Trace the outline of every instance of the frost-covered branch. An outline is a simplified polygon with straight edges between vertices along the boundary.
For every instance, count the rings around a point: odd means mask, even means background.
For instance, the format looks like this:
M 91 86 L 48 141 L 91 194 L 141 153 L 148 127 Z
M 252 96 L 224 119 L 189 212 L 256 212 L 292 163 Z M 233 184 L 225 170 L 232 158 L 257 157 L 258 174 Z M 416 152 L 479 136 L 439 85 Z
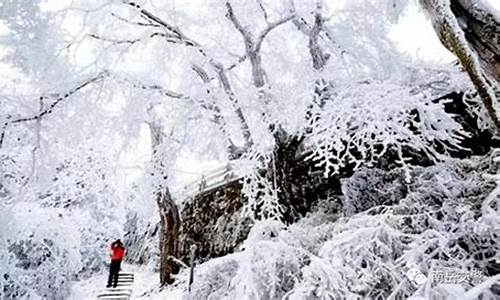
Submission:
M 141 22 L 137 22 L 131 21 L 114 13 L 111 13 L 111 15 L 121 21 L 129 24 L 141 26 L 148 27 L 152 27 L 156 28 L 161 27 L 160 25 L 156 24 L 154 24 L 151 20 L 147 20 L 146 19 L 147 23 Z
M 169 90 L 157 84 L 145 84 L 141 82 L 131 80 L 127 78 L 120 78 L 113 75 L 112 78 L 117 82 L 126 84 L 134 88 L 145 90 L 155 91 L 164 96 L 175 99 L 186 100 L 190 100 L 196 103 L 196 101 L 186 94 Z
M 38 113 L 31 116 L 23 117 L 16 118 L 5 122 L 2 127 L 2 131 L 0 134 L 0 149 L 2 146 L 3 140 L 5 136 L 5 132 L 10 125 L 20 123 L 33 121 L 41 119 L 45 116 L 53 112 L 54 109 L 71 96 L 86 87 L 103 79 L 109 75 L 108 71 L 104 71 L 93 77 L 84 81 L 79 85 L 63 94 L 59 95 L 48 107 L 42 110 Z M 40 99 L 42 101 L 48 97 L 45 96 L 41 96 Z
M 108 38 L 102 37 L 96 34 L 90 34 L 89 36 L 95 39 L 110 43 L 119 45 L 120 44 L 128 44 L 132 45 L 142 40 L 140 39 L 123 39 L 123 40 Z
M 258 52 L 260 50 L 262 43 L 265 38 L 271 31 L 279 26 L 284 24 L 296 17 L 293 13 L 289 15 L 282 18 L 277 21 L 268 24 L 268 25 L 260 34 L 257 39 L 257 42 L 255 48 Z
M 215 103 L 213 100 L 212 103 L 204 103 L 206 109 L 213 111 L 213 121 L 217 124 L 219 129 L 222 133 L 227 139 L 230 155 L 232 157 L 236 157 L 240 156 L 236 153 L 240 151 L 238 151 L 236 146 L 232 140 L 227 130 L 228 126 L 226 121 L 219 107 Z M 206 71 L 201 67 L 193 63 L 192 69 L 198 76 L 207 87 L 206 94 L 209 95 L 213 95 L 213 94 L 208 87 L 208 85 L 211 81 L 211 79 Z
M 337 174 L 346 166 L 350 166 L 355 169 L 363 164 L 372 165 L 378 161 L 382 155 L 391 149 L 401 154 L 408 148 L 421 152 L 430 159 L 438 161 L 444 156 L 440 153 L 461 148 L 460 142 L 466 135 L 461 126 L 453 120 L 452 116 L 445 113 L 440 103 L 434 103 L 423 95 L 413 93 L 409 88 L 395 84 L 361 83 L 333 91 L 331 99 L 322 107 L 315 107 L 312 112 L 320 117 L 311 120 L 311 131 L 308 142 L 312 149 L 311 159 L 319 162 L 318 165 L 325 169 L 325 176 Z M 399 163 L 405 165 L 405 157 L 400 154 Z M 443 150 L 437 152 L 438 147 Z
M 164 32 L 153 32 L 150 37 L 160 36 L 166 38 L 167 42 L 177 43 L 196 48 L 201 55 L 206 58 L 217 73 L 220 82 L 229 98 L 231 104 L 240 123 L 240 128 L 245 141 L 245 150 L 252 146 L 253 142 L 248 124 L 230 84 L 226 74 L 226 70 L 231 70 L 239 64 L 247 59 L 248 55 L 242 56 L 236 63 L 232 64 L 229 68 L 225 69 L 223 65 L 214 58 L 208 55 L 208 52 L 197 42 L 189 38 L 177 27 L 172 25 L 143 8 L 137 4 L 129 1 L 124 1 L 124 3 L 129 5 L 140 11 L 141 16 L 148 21 L 147 25 L 152 24 L 164 29 Z M 227 123 L 224 119 L 218 106 L 214 103 L 207 104 L 203 104 L 205 108 L 213 111 L 214 121 L 223 133 L 228 139 L 230 149 L 233 149 L 233 155 L 236 147 L 229 136 L 226 127 Z M 193 63 L 192 69 L 202 80 L 206 85 L 212 80 L 204 69 Z M 147 26 L 141 23 L 140 26 Z M 139 22 L 133 22 L 137 24 Z
M 309 44 L 308 44 L 313 64 L 314 70 L 322 70 L 326 63 L 329 57 L 328 55 L 324 54 L 319 44 L 319 36 L 323 29 L 323 18 L 321 14 L 321 2 L 318 2 L 317 7 L 314 18 L 314 24 L 310 31 L 309 36 Z
M 162 28 L 164 32 L 155 32 L 150 35 L 150 37 L 154 37 L 158 36 L 166 38 L 167 42 L 175 43 L 197 48 L 202 55 L 206 56 L 205 50 L 195 41 L 189 38 L 177 27 L 168 23 L 168 22 L 155 15 L 134 2 L 124 0 L 123 3 L 132 7 L 139 11 L 141 17 L 148 21 L 151 27 Z M 137 22 L 133 22 L 140 26 L 145 26 L 145 24 Z
M 221 64 L 213 64 L 214 68 L 215 68 L 218 75 L 220 81 L 223 87 L 225 92 L 227 95 L 240 122 L 243 136 L 245 140 L 245 148 L 248 149 L 253 146 L 253 142 L 248 124 L 244 115 L 241 109 L 241 105 L 240 105 L 236 96 L 232 88 L 224 68 Z
M 268 25 L 270 23 L 269 19 L 269 15 L 263 3 L 262 4 L 262 0 L 257 0 L 258 5 L 262 12 L 265 20 Z
M 262 65 L 260 49 L 264 39 L 272 30 L 293 19 L 296 15 L 291 14 L 276 21 L 268 24 L 266 28 L 262 32 L 258 34 L 257 38 L 254 38 L 251 32 L 245 27 L 241 23 L 235 14 L 230 1 L 226 1 L 226 10 L 227 8 L 226 16 L 232 23 L 242 36 L 244 41 L 246 53 L 250 61 L 252 69 L 252 76 L 255 87 L 260 88 L 265 85 L 265 72 Z

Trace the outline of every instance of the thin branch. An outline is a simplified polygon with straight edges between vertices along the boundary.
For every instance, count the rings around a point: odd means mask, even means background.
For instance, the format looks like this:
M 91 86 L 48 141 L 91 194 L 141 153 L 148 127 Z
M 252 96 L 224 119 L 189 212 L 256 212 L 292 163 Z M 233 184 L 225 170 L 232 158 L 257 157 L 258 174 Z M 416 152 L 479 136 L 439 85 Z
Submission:
M 248 124 L 244 115 L 241 109 L 241 107 L 233 91 L 226 73 L 222 65 L 220 64 L 214 66 L 217 72 L 219 79 L 222 84 L 223 88 L 229 99 L 238 118 L 239 118 L 244 139 L 245 139 L 245 147 L 248 149 L 253 146 L 254 142 L 253 142 Z
M 233 10 L 232 6 L 229 1 L 226 1 L 226 6 L 227 10 L 226 17 L 232 22 L 234 26 L 241 34 L 246 41 L 251 41 L 252 37 L 249 31 L 244 28 L 236 17 Z
M 320 31 L 318 37 L 325 41 L 328 40 L 335 48 L 338 53 L 342 56 L 348 52 L 338 44 L 334 39 L 328 29 L 324 25 L 325 18 L 321 15 L 321 20 L 322 26 Z M 292 21 L 299 31 L 309 37 L 312 35 L 313 26 L 309 25 L 306 20 L 302 17 L 295 17 Z M 320 13 L 321 7 L 321 3 L 318 0 L 316 10 L 317 10 L 316 14 Z M 292 8 L 291 9 L 291 13 L 295 13 L 295 9 L 293 1 L 290 2 Z
M 167 36 L 171 37 L 172 35 L 184 44 L 190 46 L 196 47 L 200 47 L 200 45 L 194 41 L 190 39 L 180 31 L 180 29 L 175 26 L 171 25 L 165 21 L 146 10 L 136 3 L 124 0 L 123 3 L 133 7 L 138 10 L 143 18 L 147 20 L 152 24 L 155 24 L 162 28 L 166 31 Z
M 295 18 L 295 14 L 291 14 L 275 22 L 270 23 L 267 27 L 267 28 L 262 31 L 257 40 L 256 47 L 256 49 L 260 49 L 262 43 L 265 37 L 274 29 L 282 25 Z
M 207 58 L 210 64 L 216 70 L 219 79 L 229 97 L 231 102 L 240 122 L 242 133 L 246 141 L 246 145 L 253 145 L 248 126 L 241 110 L 241 108 L 237 107 L 238 102 L 236 96 L 230 87 L 228 78 L 225 73 L 226 70 L 230 70 L 234 68 L 239 64 L 248 58 L 248 54 L 239 58 L 237 62 L 232 64 L 229 68 L 225 69 L 219 62 L 212 57 L 210 57 L 200 44 L 184 35 L 179 28 L 168 23 L 135 3 L 125 0 L 124 3 L 133 7 L 139 11 L 142 17 L 153 24 L 158 24 L 165 32 L 155 32 L 150 35 L 151 38 L 158 36 L 166 38 L 167 42 L 185 45 L 196 48 L 203 57 Z M 226 128 L 226 122 L 218 106 L 214 103 L 201 102 L 201 106 L 204 108 L 213 112 L 213 119 L 219 126 L 224 135 L 228 137 L 228 143 L 234 155 L 236 147 L 230 138 Z M 213 80 L 204 69 L 197 65 L 193 65 L 192 69 L 202 80 L 206 84 Z M 207 88 L 207 94 L 210 94 L 211 91 Z M 230 7 L 229 3 L 226 4 Z
M 188 96 L 184 94 L 181 93 L 168 90 L 159 85 L 155 84 L 149 85 L 127 79 L 123 79 L 118 78 L 115 76 L 111 77 L 118 82 L 129 84 L 132 87 L 144 90 L 151 90 L 155 91 L 164 96 L 175 99 L 186 100 L 193 100 Z
M 229 1 L 225 2 L 227 8 L 226 17 L 232 22 L 234 26 L 241 34 L 243 38 L 247 55 L 250 61 L 252 69 L 252 76 L 254 84 L 258 89 L 265 85 L 265 72 L 262 66 L 260 51 L 261 46 L 264 39 L 272 30 L 296 17 L 294 13 L 275 22 L 269 24 L 258 36 L 256 40 L 249 31 L 243 26 L 234 13 L 233 7 Z
M 38 113 L 34 115 L 27 117 L 23 117 L 19 118 L 9 121 L 5 122 L 2 127 L 2 131 L 0 135 L 0 149 L 2 146 L 3 142 L 7 128 L 11 125 L 20 123 L 33 121 L 41 119 L 45 116 L 49 114 L 59 105 L 65 100 L 82 89 L 89 85 L 98 82 L 110 74 L 106 71 L 103 71 L 95 76 L 83 82 L 74 88 L 70 90 L 64 94 L 57 97 L 55 101 L 51 103 L 48 107 L 42 110 Z M 42 96 L 38 100 L 43 101 L 46 97 Z
M 145 20 L 149 23 L 138 22 L 134 22 L 127 19 L 123 17 L 117 15 L 113 13 L 111 13 L 112 16 L 123 22 L 133 25 L 135 25 L 147 27 L 153 27 L 157 28 L 161 26 L 157 24 L 153 24 L 150 20 Z
M 69 91 L 63 95 L 58 97 L 49 107 L 43 110 L 39 113 L 33 116 L 16 119 L 10 122 L 10 124 L 32 121 L 39 119 L 52 112 L 54 108 L 75 93 L 87 86 L 91 84 L 101 80 L 107 76 L 109 72 L 104 72 L 100 73 L 96 76 L 84 82 L 73 89 Z M 44 99 L 43 95 L 40 99 Z
M 245 61 L 249 57 L 247 56 L 249 55 L 245 54 L 239 58 L 236 62 L 232 64 L 228 67 L 227 66 L 226 70 L 229 71 L 233 69 L 240 64 Z
M 269 19 L 267 11 L 264 6 L 261 0 L 257 0 L 257 2 L 262 12 L 263 12 L 264 18 L 267 24 L 270 24 Z
M 90 34 L 87 36 L 90 36 L 92 38 L 103 41 L 108 42 L 115 44 L 131 44 L 131 45 L 140 41 L 142 39 L 126 40 L 128 39 L 122 40 L 106 38 L 99 36 L 95 34 Z
M 203 102 L 202 107 L 213 112 L 213 120 L 218 126 L 221 132 L 227 139 L 228 146 L 229 150 L 231 156 L 235 157 L 237 150 L 236 152 L 237 147 L 236 146 L 230 137 L 229 133 L 227 131 L 227 124 L 225 119 L 221 112 L 220 108 L 214 103 L 209 103 Z M 192 69 L 200 78 L 204 84 L 208 85 L 212 79 L 211 79 L 206 71 L 201 67 L 193 63 Z M 207 95 L 213 94 L 207 86 Z

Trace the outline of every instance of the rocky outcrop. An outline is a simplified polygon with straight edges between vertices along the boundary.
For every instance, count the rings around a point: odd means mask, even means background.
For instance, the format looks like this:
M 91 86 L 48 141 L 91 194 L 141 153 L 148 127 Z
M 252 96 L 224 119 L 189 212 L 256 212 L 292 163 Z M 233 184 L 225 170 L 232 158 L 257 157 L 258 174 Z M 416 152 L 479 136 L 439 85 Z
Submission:
M 182 225 L 180 231 L 180 238 L 179 251 L 181 260 L 188 262 L 191 245 L 196 245 L 196 258 L 203 260 L 224 255 L 236 251 L 237 247 L 247 236 L 250 228 L 250 219 L 244 216 L 242 211 L 245 201 L 241 193 L 242 183 L 237 180 L 214 189 L 204 192 L 185 202 L 181 212 Z

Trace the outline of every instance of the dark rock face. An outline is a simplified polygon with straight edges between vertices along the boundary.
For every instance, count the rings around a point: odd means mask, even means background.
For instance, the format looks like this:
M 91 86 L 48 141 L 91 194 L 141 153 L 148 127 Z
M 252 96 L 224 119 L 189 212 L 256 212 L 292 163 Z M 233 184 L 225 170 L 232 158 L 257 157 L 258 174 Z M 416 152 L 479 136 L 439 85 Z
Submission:
M 181 211 L 181 215 L 182 225 L 180 231 L 179 258 L 185 262 L 189 262 L 190 249 L 191 245 L 196 245 L 196 255 L 197 259 L 206 260 L 210 258 L 222 256 L 235 251 L 237 247 L 247 236 L 250 228 L 251 220 L 243 216 L 242 212 L 244 200 L 241 194 L 242 185 L 238 180 L 204 193 L 197 195 L 194 199 L 187 201 Z
M 252 220 L 242 214 L 246 200 L 242 194 L 242 180 L 235 180 L 213 190 L 202 193 L 187 201 L 181 211 L 182 224 L 180 234 L 179 257 L 187 263 L 189 259 L 190 246 L 194 244 L 197 248 L 196 257 L 203 260 L 215 257 L 219 257 L 236 251 L 239 245 L 247 238 Z M 287 188 L 286 195 L 280 195 L 279 201 L 284 206 L 283 221 L 287 223 L 292 223 L 306 215 L 319 200 L 328 198 L 333 194 L 340 194 L 340 180 L 336 177 L 325 178 L 322 171 L 312 163 L 301 160 L 296 157 L 296 146 L 289 147 L 285 142 L 285 146 L 276 148 L 276 181 L 281 183 Z M 261 171 L 267 175 L 275 174 L 268 169 Z
M 190 250 L 191 245 L 196 245 L 196 260 L 206 261 L 211 258 L 218 257 L 234 252 L 239 244 L 246 238 L 250 229 L 250 219 L 243 217 L 244 200 L 241 194 L 242 185 L 238 179 L 212 190 L 204 192 L 191 199 L 187 200 L 180 209 L 181 223 L 178 251 L 178 258 L 189 264 Z M 127 249 L 127 261 L 131 263 L 144 264 L 158 264 L 159 223 L 155 222 L 143 224 L 138 220 L 137 215 L 130 214 L 125 225 L 125 245 Z

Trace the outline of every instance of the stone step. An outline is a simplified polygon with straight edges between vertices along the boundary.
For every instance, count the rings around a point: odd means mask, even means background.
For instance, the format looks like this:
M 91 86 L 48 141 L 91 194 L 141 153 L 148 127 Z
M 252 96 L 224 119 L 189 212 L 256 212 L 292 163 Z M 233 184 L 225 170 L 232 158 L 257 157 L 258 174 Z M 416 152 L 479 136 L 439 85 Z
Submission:
M 133 285 L 132 284 L 126 283 L 117 283 L 117 287 L 122 287 L 120 288 L 124 287 L 128 287 Z
M 119 273 L 116 287 L 112 287 L 102 290 L 98 293 L 97 298 L 98 299 L 129 300 L 131 296 L 133 291 L 132 286 L 134 282 L 134 273 Z
M 109 287 L 111 288 L 102 289 L 99 293 L 99 294 L 106 293 L 130 293 L 132 292 L 132 288 L 130 287 L 119 287 L 113 288 L 115 287 Z
M 131 290 L 126 290 L 122 291 L 118 290 L 114 290 L 108 289 L 110 290 L 105 290 L 99 293 L 98 296 L 98 297 L 105 296 L 130 296 L 132 292 Z
M 119 281 L 117 281 L 117 284 L 133 285 L 134 282 Z
M 103 293 L 98 295 L 98 299 L 99 297 L 110 296 L 129 296 L 132 294 L 130 293 L 116 293 L 106 292 L 108 293 Z

